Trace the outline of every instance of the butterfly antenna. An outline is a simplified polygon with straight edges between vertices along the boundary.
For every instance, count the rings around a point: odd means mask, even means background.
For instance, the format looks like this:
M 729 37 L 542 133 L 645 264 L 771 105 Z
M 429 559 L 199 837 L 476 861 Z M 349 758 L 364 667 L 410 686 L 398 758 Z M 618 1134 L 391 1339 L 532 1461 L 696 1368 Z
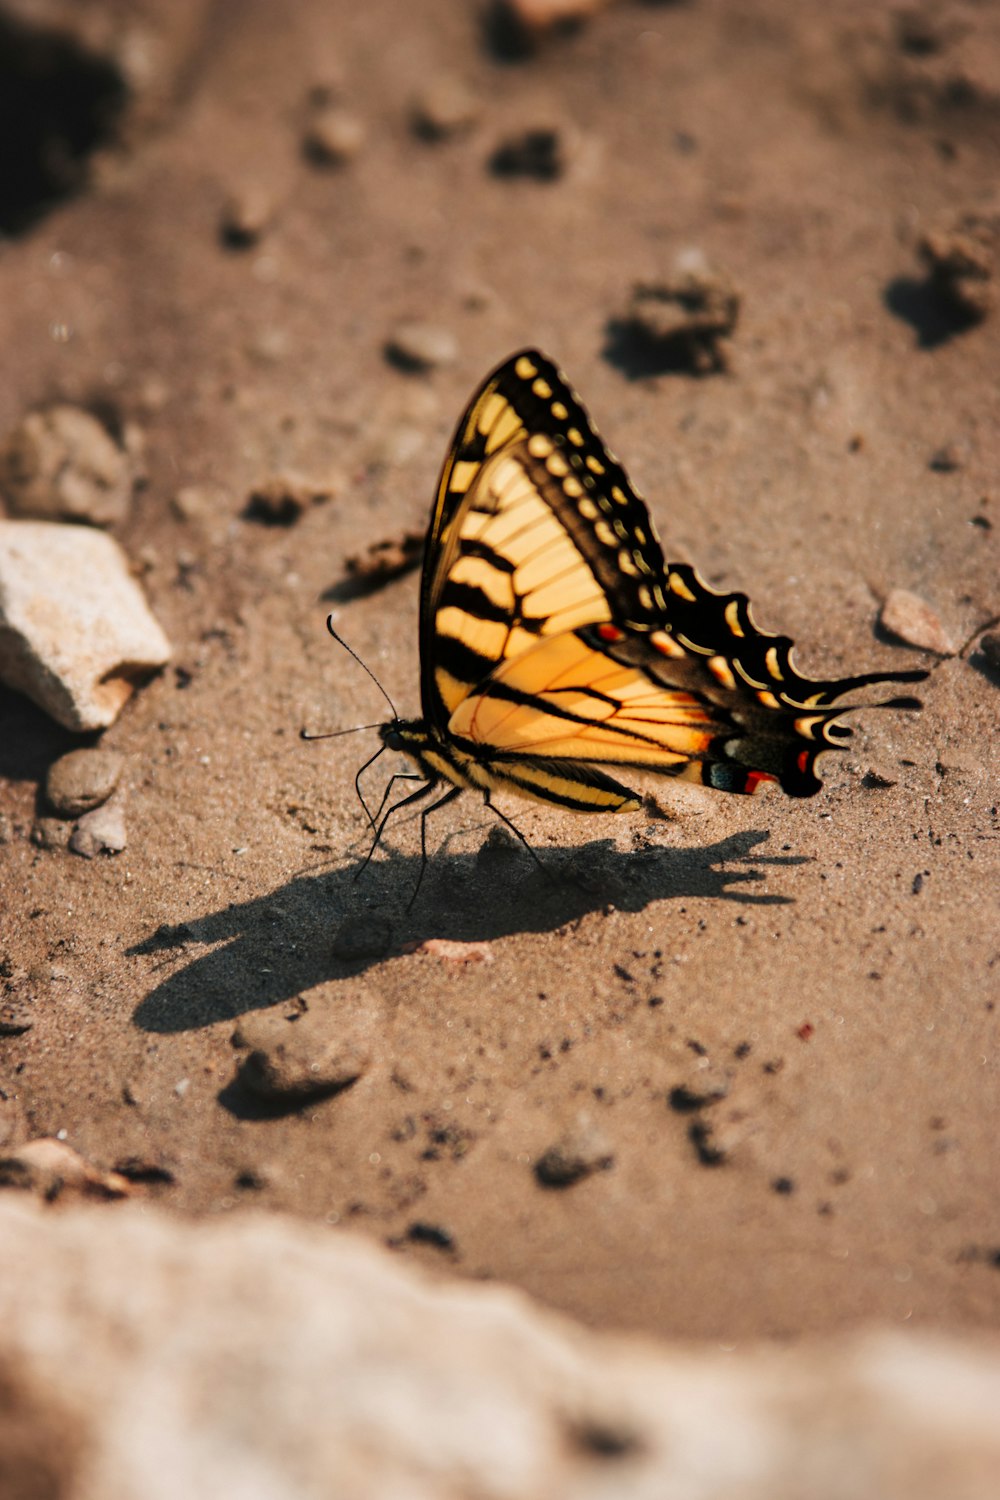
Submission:
M 337 737 L 366 730 L 376 729 L 382 726 L 378 723 L 366 724 L 368 725 L 354 726 L 337 731 L 314 733 L 304 728 L 299 731 L 301 739 L 309 741 Z
M 376 685 L 390 707 L 394 721 L 399 719 L 398 713 L 387 691 L 371 669 L 344 639 L 335 630 L 333 624 L 333 614 L 327 617 L 326 623 L 328 631 L 334 640 L 346 650 L 363 669 Z

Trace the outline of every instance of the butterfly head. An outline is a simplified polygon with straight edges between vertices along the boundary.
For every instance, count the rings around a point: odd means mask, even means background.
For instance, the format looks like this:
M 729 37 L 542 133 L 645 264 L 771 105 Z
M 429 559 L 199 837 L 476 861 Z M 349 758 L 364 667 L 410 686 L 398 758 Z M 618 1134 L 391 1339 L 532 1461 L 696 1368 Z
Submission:
M 419 758 L 420 752 L 428 746 L 430 738 L 425 722 L 418 720 L 403 720 L 397 717 L 379 726 L 379 734 L 384 746 L 391 750 Z

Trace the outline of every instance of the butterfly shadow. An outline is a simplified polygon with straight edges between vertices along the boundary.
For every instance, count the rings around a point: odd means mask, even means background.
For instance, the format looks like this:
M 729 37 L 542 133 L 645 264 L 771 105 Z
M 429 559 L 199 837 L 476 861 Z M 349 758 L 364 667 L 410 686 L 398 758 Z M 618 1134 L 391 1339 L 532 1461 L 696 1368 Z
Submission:
M 761 889 L 767 879 L 762 865 L 783 868 L 808 862 L 804 856 L 766 855 L 754 852 L 770 836 L 764 830 L 736 833 L 712 845 L 692 848 L 647 848 L 635 853 L 620 853 L 609 839 L 546 855 L 546 869 L 532 866 L 524 851 L 487 845 L 477 854 L 436 854 L 429 863 L 417 900 L 406 909 L 419 875 L 420 857 L 394 854 L 373 864 L 357 881 L 358 863 L 318 874 L 300 874 L 267 895 L 227 906 L 194 921 L 159 928 L 128 953 L 154 957 L 153 972 L 169 965 L 170 972 L 155 983 L 136 1008 L 133 1023 L 147 1033 L 187 1032 L 283 1003 L 326 981 L 355 977 L 378 962 L 411 953 L 429 938 L 489 942 L 515 933 L 556 931 L 597 910 L 641 911 L 655 902 L 709 897 L 749 905 L 788 904 L 793 897 Z

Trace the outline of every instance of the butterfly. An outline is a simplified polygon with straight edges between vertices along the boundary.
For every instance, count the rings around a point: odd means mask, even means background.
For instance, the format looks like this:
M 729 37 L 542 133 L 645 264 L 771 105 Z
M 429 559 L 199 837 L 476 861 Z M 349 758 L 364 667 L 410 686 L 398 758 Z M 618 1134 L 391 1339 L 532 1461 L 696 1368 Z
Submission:
M 726 792 L 748 794 L 771 781 L 796 798 L 819 791 L 816 759 L 852 734 L 838 719 L 837 699 L 869 684 L 921 680 L 924 672 L 867 673 L 833 680 L 805 678 L 793 665 L 791 639 L 758 629 L 745 594 L 716 592 L 686 562 L 667 562 L 648 509 L 595 429 L 579 398 L 550 359 L 531 349 L 514 354 L 484 380 L 461 418 L 443 466 L 424 550 L 419 624 L 421 718 L 395 717 L 379 726 L 381 746 L 407 755 L 422 785 L 382 814 L 390 788 L 372 822 L 377 844 L 389 815 L 443 787 L 445 794 L 423 811 L 420 839 L 424 856 L 426 815 L 466 791 L 475 791 L 526 842 L 491 798 L 506 791 L 579 812 L 636 812 L 642 798 L 605 768 L 670 776 Z M 897 698 L 879 706 L 919 708 L 916 699 Z

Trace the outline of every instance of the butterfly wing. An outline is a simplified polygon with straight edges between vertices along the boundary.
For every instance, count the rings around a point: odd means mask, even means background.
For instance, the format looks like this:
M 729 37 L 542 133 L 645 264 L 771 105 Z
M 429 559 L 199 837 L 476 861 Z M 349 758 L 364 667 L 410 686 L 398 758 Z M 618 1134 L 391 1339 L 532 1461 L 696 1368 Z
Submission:
M 441 477 L 426 548 L 421 601 L 422 702 L 425 720 L 440 734 L 463 697 L 495 667 L 553 634 L 616 617 L 650 626 L 666 604 L 662 552 L 646 507 L 592 426 L 580 401 L 551 361 L 535 351 L 523 351 L 500 366 L 474 396 L 456 431 Z
M 870 674 L 833 681 L 804 678 L 792 664 L 792 642 L 757 628 L 745 595 L 716 593 L 686 564 L 667 564 L 646 506 L 598 435 L 578 398 L 549 359 L 532 350 L 513 356 L 485 381 L 462 418 L 443 470 L 428 540 L 422 588 L 421 651 L 424 717 L 433 730 L 478 760 L 522 778 L 530 761 L 545 758 L 547 778 L 560 763 L 577 779 L 584 763 L 631 765 L 737 792 L 753 791 L 760 780 L 775 779 L 793 796 L 818 790 L 814 759 L 851 731 L 835 723 L 837 697 L 873 681 L 915 679 L 923 674 Z

